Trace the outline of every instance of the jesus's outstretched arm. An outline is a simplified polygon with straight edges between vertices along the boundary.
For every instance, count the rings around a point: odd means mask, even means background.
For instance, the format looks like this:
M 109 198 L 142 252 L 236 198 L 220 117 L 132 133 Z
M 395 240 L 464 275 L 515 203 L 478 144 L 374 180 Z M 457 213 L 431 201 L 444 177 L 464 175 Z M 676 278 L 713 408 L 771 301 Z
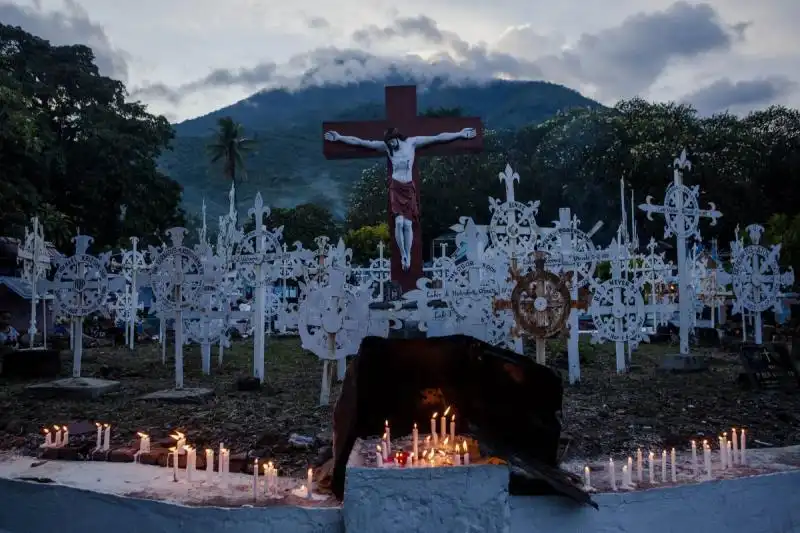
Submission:
M 460 139 L 473 139 L 476 135 L 476 131 L 472 128 L 465 128 L 459 132 L 449 133 L 442 133 L 432 136 L 420 136 L 412 137 L 408 139 L 415 147 L 422 147 L 434 144 L 449 142 Z
M 386 146 L 383 141 L 371 140 L 365 140 L 357 137 L 340 135 L 338 132 L 333 131 L 329 131 L 324 134 L 324 140 L 331 142 L 341 142 L 349 145 L 362 147 L 379 151 L 386 151 Z

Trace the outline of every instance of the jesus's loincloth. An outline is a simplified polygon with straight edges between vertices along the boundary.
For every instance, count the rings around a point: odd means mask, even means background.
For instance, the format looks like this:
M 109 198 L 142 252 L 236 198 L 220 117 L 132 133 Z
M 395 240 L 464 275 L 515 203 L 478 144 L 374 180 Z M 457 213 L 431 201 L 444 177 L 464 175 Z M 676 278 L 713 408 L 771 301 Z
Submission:
M 390 210 L 393 217 L 400 216 L 410 220 L 417 220 L 419 212 L 416 187 L 413 181 L 405 183 L 390 178 L 389 183 L 389 196 Z

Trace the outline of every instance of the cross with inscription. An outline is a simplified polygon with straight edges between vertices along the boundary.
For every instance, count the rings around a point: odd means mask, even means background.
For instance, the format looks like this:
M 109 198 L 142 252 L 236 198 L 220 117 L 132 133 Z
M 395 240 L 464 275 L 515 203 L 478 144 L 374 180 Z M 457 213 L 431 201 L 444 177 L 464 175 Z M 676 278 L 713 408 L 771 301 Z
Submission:
M 324 138 L 323 153 L 327 159 L 348 159 L 386 156 L 389 191 L 388 206 L 389 226 L 395 238 L 391 248 L 391 277 L 405 292 L 416 288 L 416 281 L 423 276 L 419 196 L 420 182 L 415 157 L 420 155 L 429 156 L 454 155 L 479 152 L 483 151 L 482 126 L 480 118 L 450 117 L 418 117 L 417 112 L 417 96 L 416 86 L 387 86 L 385 96 L 386 120 L 351 122 L 324 122 L 322 126 Z

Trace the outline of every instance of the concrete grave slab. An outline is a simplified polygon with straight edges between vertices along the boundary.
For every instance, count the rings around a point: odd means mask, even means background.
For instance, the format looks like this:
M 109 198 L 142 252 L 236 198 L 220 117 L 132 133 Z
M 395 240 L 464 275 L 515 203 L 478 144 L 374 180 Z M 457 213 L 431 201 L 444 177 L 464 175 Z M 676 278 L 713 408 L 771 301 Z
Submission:
M 159 401 L 167 403 L 199 403 L 203 402 L 214 395 L 214 390 L 206 388 L 185 388 L 183 389 L 168 389 L 147 394 L 139 398 L 139 400 L 152 401 Z
M 67 378 L 49 382 L 31 385 L 26 388 L 27 393 L 40 398 L 68 397 L 80 399 L 93 399 L 102 396 L 119 388 L 120 382 L 116 381 L 87 377 L 81 377 L 77 378 Z

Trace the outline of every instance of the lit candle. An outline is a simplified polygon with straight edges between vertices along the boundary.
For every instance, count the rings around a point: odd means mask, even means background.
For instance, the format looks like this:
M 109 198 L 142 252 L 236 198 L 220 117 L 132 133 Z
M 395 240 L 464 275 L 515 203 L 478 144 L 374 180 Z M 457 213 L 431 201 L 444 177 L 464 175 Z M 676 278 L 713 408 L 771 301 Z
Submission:
M 745 466 L 746 462 L 746 452 L 747 448 L 746 443 L 746 434 L 744 429 L 742 429 L 740 439 L 741 444 L 739 454 L 740 452 L 740 464 Z
M 139 436 L 139 453 L 150 453 L 150 439 L 148 435 L 140 432 L 136 434 Z
M 378 467 L 382 467 L 383 465 L 383 453 L 381 445 L 377 445 L 376 448 L 376 463 Z
M 641 448 L 637 448 L 637 480 L 640 484 L 643 479 L 643 456 Z
M 670 451 L 671 473 L 671 481 L 675 484 L 677 480 L 676 469 L 676 451 L 674 447 Z
M 96 440 L 96 444 L 95 449 L 99 451 L 102 447 L 102 431 L 103 425 L 100 423 L 96 423 L 97 431 Z
M 415 422 L 412 431 L 412 439 L 413 445 L 412 454 L 415 458 L 419 456 L 419 441 L 418 443 L 419 435 L 417 425 Z
M 67 426 L 63 426 L 63 431 L 61 444 L 63 448 L 63 446 L 67 446 L 69 441 L 69 430 Z
M 613 491 L 617 491 L 616 476 L 615 467 L 614 463 L 613 458 L 609 458 L 609 480 L 611 487 Z
M 384 444 L 381 448 L 382 454 L 382 458 L 384 461 L 388 460 L 388 449 L 384 440 Z
M 312 467 L 311 469 L 310 467 L 307 472 L 307 480 L 308 494 L 308 498 L 311 499 L 312 497 L 313 472 L 313 471 Z
M 648 461 L 649 479 L 649 483 L 652 484 L 654 483 L 654 454 L 651 450 L 651 452 L 649 452 Z
M 169 449 L 172 453 L 173 461 L 173 481 L 176 482 L 178 481 L 178 464 L 179 456 L 177 446 Z
M 103 451 L 109 451 L 110 447 L 111 428 L 110 424 L 103 424 L 104 430 Z
M 259 484 L 259 462 L 257 458 L 254 460 L 253 471 L 253 496 L 254 500 L 258 500 Z
M 621 488 L 626 489 L 630 488 L 631 484 L 629 467 L 626 465 L 622 465 L 622 483 Z
M 732 428 L 732 433 L 731 437 L 732 445 L 732 454 L 735 464 L 740 464 L 741 463 L 738 451 L 739 446 L 736 428 Z
M 459 447 L 457 443 L 455 444 L 454 445 L 454 449 L 452 457 L 452 460 L 453 466 L 458 466 L 461 464 L 460 445 Z
M 692 461 L 693 475 L 697 475 L 698 472 L 697 453 L 696 441 L 692 439 L 691 444 Z
M 386 454 L 385 459 L 387 455 L 391 453 L 391 444 L 387 433 L 384 433 L 382 437 L 383 445 L 385 452 L 386 450 Z
M 446 410 L 442 416 L 440 422 L 441 420 L 440 428 L 441 426 L 441 433 L 440 431 L 441 438 L 444 438 L 447 434 L 447 430 L 446 426 L 447 422 L 447 416 L 450 410 L 450 409 L 449 405 L 446 409 Z
M 711 451 L 710 447 L 705 439 L 703 442 L 704 454 L 704 459 L 706 474 L 706 478 L 710 480 L 712 478 L 711 455 Z
M 627 481 L 628 485 L 632 485 L 633 481 L 632 482 L 633 463 L 633 459 L 630 455 L 627 460 L 627 467 L 628 477 Z
M 55 437 L 54 446 L 57 447 L 61 447 L 62 443 L 62 434 L 60 426 L 56 425 L 57 426 L 54 426 L 55 433 Z
M 468 450 L 466 441 L 462 441 L 463 457 L 463 464 L 465 465 L 469 465 L 470 463 L 470 456 Z
M 585 491 L 590 491 L 591 489 L 591 477 L 590 470 L 589 466 L 585 466 L 584 471 L 584 487 L 583 487 Z
M 45 428 L 43 429 L 45 436 L 45 441 L 43 447 L 47 448 L 53 446 L 53 436 L 49 429 Z
M 386 439 L 390 441 L 391 439 L 391 433 L 389 423 L 387 419 L 385 422 L 385 429 Z
M 727 454 L 728 468 L 732 468 L 734 464 L 733 457 L 732 441 L 728 441 L 727 444 Z
M 454 445 L 456 444 L 455 420 L 455 415 L 454 413 L 451 417 L 450 426 L 450 438 Z
M 272 462 L 267 462 L 269 463 L 264 465 L 265 482 L 264 489 L 265 494 L 269 495 L 275 492 L 275 479 L 275 469 Z
M 661 463 L 661 481 L 666 483 L 667 479 L 667 454 L 666 450 L 662 450 Z
M 719 445 L 719 454 L 721 470 L 726 468 L 726 463 L 725 459 L 727 447 L 724 443 L 724 439 L 721 435 L 718 439 Z
M 186 456 L 187 454 L 186 465 L 186 469 L 187 481 L 191 482 L 193 477 L 194 472 L 196 467 L 196 452 L 194 448 L 190 446 L 185 446 Z
M 225 487 L 228 482 L 229 460 L 229 450 L 225 448 L 221 442 L 220 446 L 218 470 L 220 480 Z
M 436 430 L 436 418 L 438 414 L 438 412 L 434 413 L 431 419 L 431 437 L 433 441 L 433 446 L 436 446 L 438 443 L 437 433 Z
M 206 479 L 207 483 L 211 484 L 213 480 L 214 466 L 214 453 L 213 449 L 207 448 L 205 450 L 206 472 Z

